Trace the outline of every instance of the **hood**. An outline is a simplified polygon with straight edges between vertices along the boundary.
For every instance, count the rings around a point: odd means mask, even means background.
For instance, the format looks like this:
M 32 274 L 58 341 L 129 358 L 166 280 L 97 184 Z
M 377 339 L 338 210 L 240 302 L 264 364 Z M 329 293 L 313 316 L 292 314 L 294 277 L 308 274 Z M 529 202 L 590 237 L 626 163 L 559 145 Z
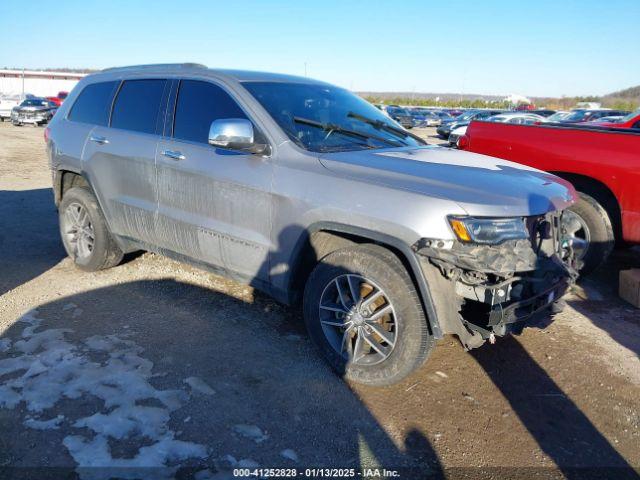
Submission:
M 522 216 L 537 215 L 567 207 L 575 201 L 576 194 L 571 184 L 553 175 L 522 165 L 488 156 L 436 146 L 330 153 L 320 155 L 320 161 L 326 168 L 339 175 L 367 182 L 410 191 L 455 202 L 470 215 L 481 216 Z
M 19 106 L 21 107 L 17 107 L 20 111 L 31 112 L 41 111 L 45 111 L 50 109 L 53 107 L 45 106 Z

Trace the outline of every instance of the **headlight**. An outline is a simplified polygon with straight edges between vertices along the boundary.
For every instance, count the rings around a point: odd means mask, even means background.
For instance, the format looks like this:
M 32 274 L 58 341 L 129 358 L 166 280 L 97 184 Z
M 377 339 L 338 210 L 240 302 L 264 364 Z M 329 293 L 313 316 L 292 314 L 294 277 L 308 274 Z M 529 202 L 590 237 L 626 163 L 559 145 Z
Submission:
M 449 217 L 449 221 L 452 228 L 458 239 L 463 242 L 469 242 L 483 244 L 498 244 L 507 240 L 528 238 L 529 235 L 523 218 L 485 218 L 463 217 Z

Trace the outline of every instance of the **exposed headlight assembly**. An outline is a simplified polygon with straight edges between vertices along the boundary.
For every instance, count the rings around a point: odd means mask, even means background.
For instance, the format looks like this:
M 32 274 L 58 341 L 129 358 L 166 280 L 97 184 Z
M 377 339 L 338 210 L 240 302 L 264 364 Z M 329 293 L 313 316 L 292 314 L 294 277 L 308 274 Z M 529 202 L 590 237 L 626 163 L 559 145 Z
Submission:
M 505 218 L 461 217 L 449 217 L 448 220 L 457 238 L 461 241 L 467 243 L 490 244 L 499 244 L 507 240 L 520 239 L 524 239 L 530 237 L 523 218 L 519 217 Z

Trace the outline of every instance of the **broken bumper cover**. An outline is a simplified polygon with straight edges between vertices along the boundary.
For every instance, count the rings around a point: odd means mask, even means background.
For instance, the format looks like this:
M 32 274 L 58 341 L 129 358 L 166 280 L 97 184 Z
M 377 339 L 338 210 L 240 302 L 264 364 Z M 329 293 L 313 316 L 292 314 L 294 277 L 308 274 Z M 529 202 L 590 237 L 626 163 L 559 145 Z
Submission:
M 528 320 L 533 319 L 556 303 L 567 291 L 578 277 L 571 250 L 565 248 L 559 237 L 550 237 L 541 241 L 535 238 L 506 241 L 499 245 L 464 244 L 457 242 L 424 239 L 414 246 L 431 292 L 442 332 L 456 334 L 468 350 L 477 347 L 497 336 L 505 335 L 509 330 L 519 330 Z

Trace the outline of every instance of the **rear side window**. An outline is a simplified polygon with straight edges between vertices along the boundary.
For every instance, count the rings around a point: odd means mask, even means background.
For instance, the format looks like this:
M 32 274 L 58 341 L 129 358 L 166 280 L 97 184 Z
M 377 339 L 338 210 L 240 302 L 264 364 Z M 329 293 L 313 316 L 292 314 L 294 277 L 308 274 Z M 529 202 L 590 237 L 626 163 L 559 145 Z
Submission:
M 144 80 L 134 80 L 124 81 L 117 95 L 111 118 L 111 127 L 152 134 L 156 133 L 156 127 L 167 80 L 161 79 L 148 79 Z
M 180 84 L 177 100 L 173 138 L 208 144 L 208 137 L 210 125 L 214 120 L 228 118 L 246 118 L 245 114 L 231 96 L 221 88 L 211 83 L 191 80 L 183 80 Z
M 118 84 L 117 80 L 109 82 L 103 82 L 87 85 L 82 91 L 73 105 L 68 117 L 70 120 L 80 122 L 104 126 L 108 124 L 109 112 L 114 92 Z

